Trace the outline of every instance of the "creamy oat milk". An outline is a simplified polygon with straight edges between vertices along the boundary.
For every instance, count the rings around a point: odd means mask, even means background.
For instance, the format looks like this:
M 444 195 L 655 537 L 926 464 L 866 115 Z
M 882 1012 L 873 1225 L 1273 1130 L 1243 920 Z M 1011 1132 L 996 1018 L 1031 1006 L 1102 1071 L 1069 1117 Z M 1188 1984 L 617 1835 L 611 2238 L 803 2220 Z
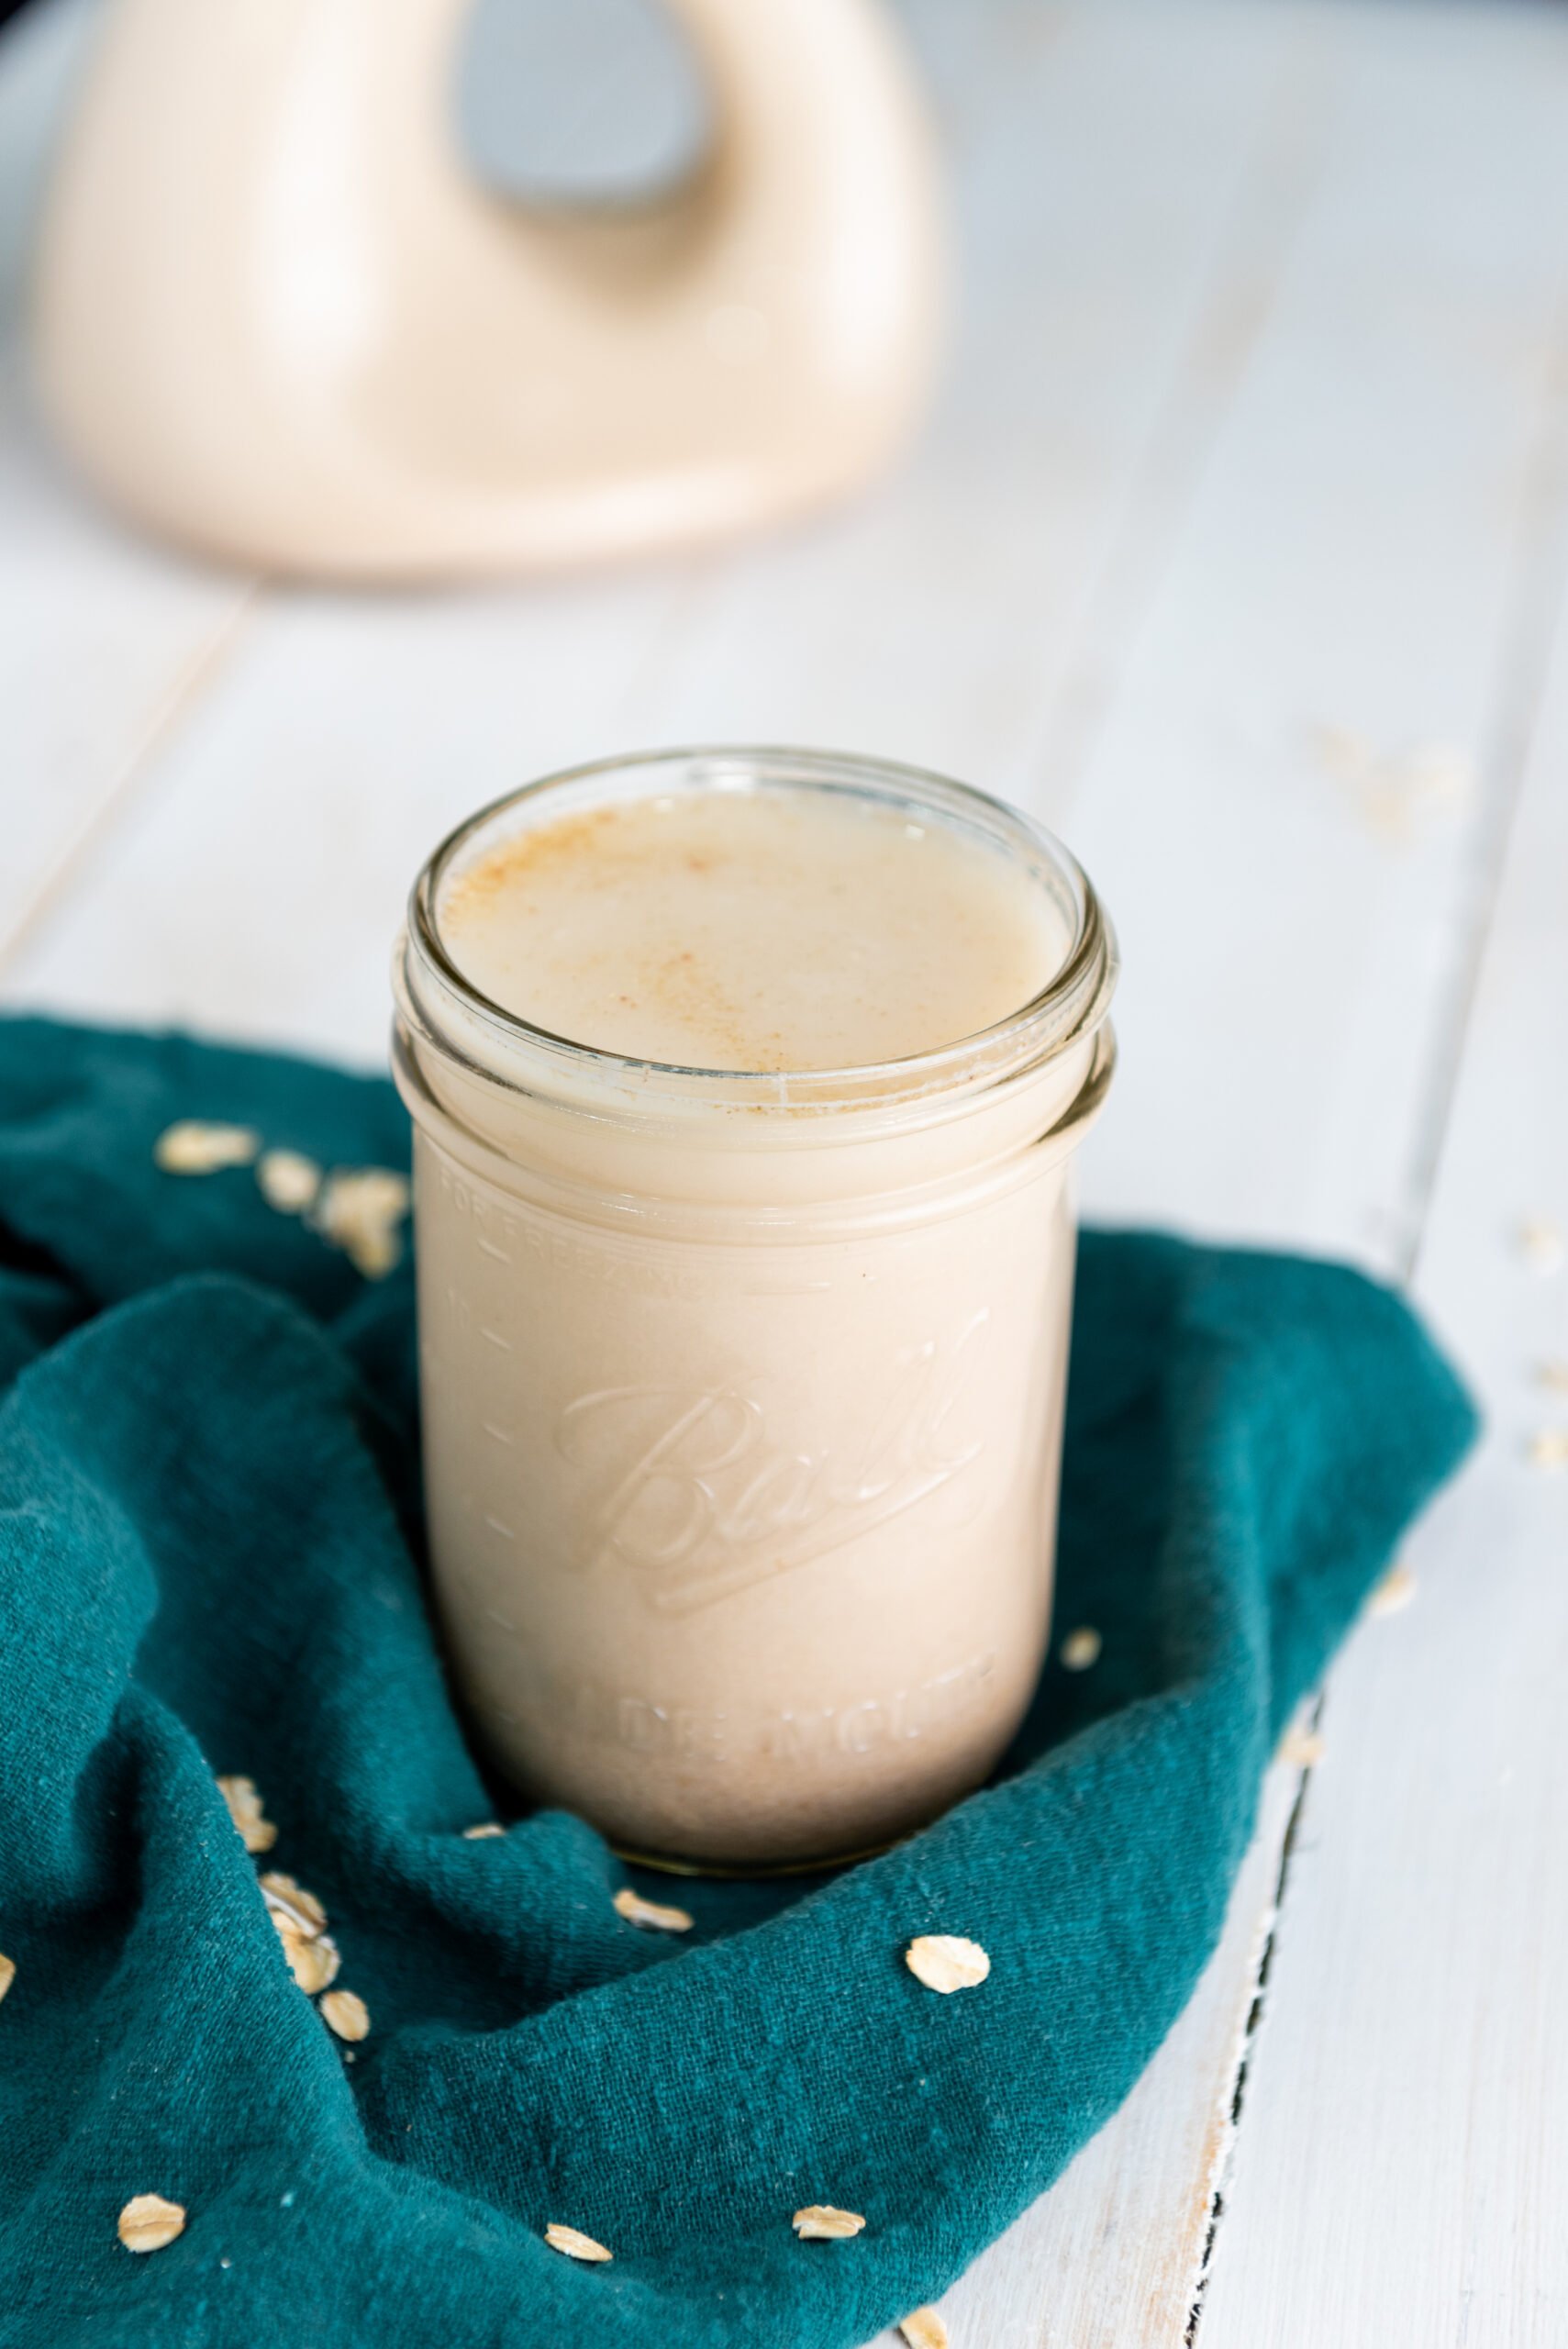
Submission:
M 460 829 L 420 877 L 398 963 L 398 1077 L 416 1119 L 417 1242 L 428 1503 L 438 1594 L 460 1683 L 494 1754 L 534 1797 L 582 1810 L 626 1850 L 716 1866 L 800 1864 L 877 1846 L 984 1779 L 1015 1730 L 1039 1672 L 1048 1624 L 1073 1236 L 1070 1158 L 1109 1080 L 1114 943 L 1087 882 L 1055 841 L 994 801 L 914 771 L 809 754 L 734 751 L 628 760 L 539 784 Z

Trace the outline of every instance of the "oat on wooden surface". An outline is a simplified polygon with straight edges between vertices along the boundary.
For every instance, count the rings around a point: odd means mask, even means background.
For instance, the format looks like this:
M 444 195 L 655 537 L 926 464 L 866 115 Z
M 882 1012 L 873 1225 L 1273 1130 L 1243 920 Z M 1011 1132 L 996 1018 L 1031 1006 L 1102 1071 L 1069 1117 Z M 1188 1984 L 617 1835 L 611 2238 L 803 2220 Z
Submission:
M 944 2321 L 934 2307 L 928 2305 L 917 2309 L 899 2321 L 898 2329 L 908 2349 L 949 2349 L 949 2333 Z
M 1562 1227 L 1553 1219 L 1546 1216 L 1533 1215 L 1521 1219 L 1515 1234 L 1518 1252 L 1531 1270 L 1545 1277 L 1562 1269 L 1568 1252 Z
M 1368 1601 L 1368 1611 L 1372 1616 L 1381 1618 L 1397 1613 L 1410 1604 L 1417 1593 L 1417 1579 L 1413 1571 L 1406 1563 L 1397 1563 L 1373 1589 Z

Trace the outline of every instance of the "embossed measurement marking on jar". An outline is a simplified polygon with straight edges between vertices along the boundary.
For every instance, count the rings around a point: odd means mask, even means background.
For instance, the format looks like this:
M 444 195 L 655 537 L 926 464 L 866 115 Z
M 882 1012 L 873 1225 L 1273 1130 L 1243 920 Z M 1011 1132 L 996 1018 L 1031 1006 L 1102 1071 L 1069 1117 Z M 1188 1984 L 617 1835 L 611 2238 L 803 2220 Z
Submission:
M 511 1208 L 482 1192 L 473 1178 L 461 1179 L 441 1164 L 437 1176 L 439 1192 L 480 1252 L 523 1276 L 541 1269 L 629 1294 L 696 1298 L 706 1293 L 707 1286 L 692 1264 L 672 1258 L 662 1262 L 650 1258 L 645 1240 L 635 1250 L 604 1233 L 587 1240 L 542 1208 Z
M 473 1301 L 454 1283 L 446 1282 L 439 1292 L 447 1318 L 460 1337 L 471 1330 L 476 1330 L 480 1338 L 497 1350 L 508 1353 L 513 1351 L 512 1341 L 502 1332 L 476 1319 Z
M 874 1387 L 881 1408 L 859 1442 L 797 1452 L 772 1436 L 756 1399 L 729 1388 L 689 1392 L 654 1386 L 609 1387 L 577 1397 L 561 1414 L 556 1444 L 565 1458 L 609 1486 L 592 1522 L 598 1545 L 647 1575 L 650 1601 L 662 1612 L 689 1612 L 820 1556 L 917 1505 L 976 1461 L 984 1447 L 980 1434 L 955 1440 L 949 1426 L 990 1315 L 984 1308 L 946 1344 L 933 1339 L 902 1350 L 893 1375 Z

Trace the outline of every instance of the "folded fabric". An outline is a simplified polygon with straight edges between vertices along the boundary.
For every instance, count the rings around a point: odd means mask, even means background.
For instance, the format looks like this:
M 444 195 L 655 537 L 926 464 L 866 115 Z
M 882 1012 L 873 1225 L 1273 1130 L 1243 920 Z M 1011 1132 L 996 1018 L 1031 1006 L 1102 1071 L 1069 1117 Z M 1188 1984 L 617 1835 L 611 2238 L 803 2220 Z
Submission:
M 373 1281 L 307 1217 L 270 1207 L 250 1163 L 195 1175 L 160 1168 L 154 1144 L 176 1120 L 233 1122 L 328 1168 L 407 1165 L 406 1121 L 388 1085 L 272 1056 L 17 1019 L 0 1027 L 0 1945 L 17 1969 L 0 2014 L 0 2341 L 19 2349 L 478 2344 L 849 2349 L 945 2287 L 1054 2177 L 1121 2101 L 1183 2005 L 1218 1932 L 1267 1756 L 1413 1514 L 1466 1448 L 1473 1419 L 1455 1379 L 1397 1298 L 1345 1268 L 1137 1234 L 1085 1234 L 1073 1337 L 1057 1623 L 1099 1632 L 1091 1669 L 1049 1668 L 1015 1752 L 995 1783 L 905 1845 L 827 1880 L 682 1886 L 690 1934 L 643 1932 L 611 1904 L 630 1873 L 584 1822 L 544 1812 L 478 1839 L 462 1831 L 508 1813 L 463 1742 L 421 1594 L 410 1269 Z M 257 1873 L 278 1869 L 324 1903 L 358 2039 L 339 2038 L 293 1976 Z M 918 1934 L 970 1936 L 993 1961 L 981 1987 L 934 1997 L 902 1962 Z M 118 2214 L 141 2193 L 183 2206 L 184 2231 L 146 2256 L 121 2245 Z M 276 1844 L 249 1854 L 215 1780 L 253 1779 Z M 791 2213 L 817 2202 L 864 2214 L 852 2240 L 797 2241 Z M 543 2240 L 550 2223 L 580 2229 L 615 2254 L 584 2266 Z

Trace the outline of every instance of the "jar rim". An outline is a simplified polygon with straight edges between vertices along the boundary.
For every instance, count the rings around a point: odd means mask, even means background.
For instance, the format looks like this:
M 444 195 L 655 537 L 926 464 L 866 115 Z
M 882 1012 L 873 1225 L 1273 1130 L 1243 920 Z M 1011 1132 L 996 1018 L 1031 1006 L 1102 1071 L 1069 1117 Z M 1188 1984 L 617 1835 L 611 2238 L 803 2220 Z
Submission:
M 776 745 L 708 744 L 611 755 L 551 772 L 487 803 L 450 829 L 427 860 L 410 892 L 401 998 L 444 1050 L 455 1044 L 406 965 L 415 960 L 462 1016 L 464 1028 L 492 1041 L 501 1061 L 459 1053 L 492 1080 L 518 1085 L 528 1066 L 536 1081 L 553 1073 L 572 1093 L 584 1078 L 635 1096 L 648 1108 L 709 1104 L 751 1109 L 846 1109 L 883 1106 L 997 1080 L 1051 1058 L 1097 1028 L 1106 1012 L 1119 965 L 1115 935 L 1086 873 L 1048 828 L 991 794 L 913 764 L 858 754 Z M 619 776 L 642 786 L 662 771 L 675 789 L 793 787 L 881 800 L 962 826 L 1029 863 L 1073 920 L 1064 959 L 1030 999 L 995 1023 L 931 1050 L 884 1062 L 784 1071 L 717 1069 L 629 1057 L 550 1030 L 494 1001 L 462 972 L 440 935 L 440 890 L 466 848 L 503 818 L 555 793 L 591 805 L 595 787 Z

